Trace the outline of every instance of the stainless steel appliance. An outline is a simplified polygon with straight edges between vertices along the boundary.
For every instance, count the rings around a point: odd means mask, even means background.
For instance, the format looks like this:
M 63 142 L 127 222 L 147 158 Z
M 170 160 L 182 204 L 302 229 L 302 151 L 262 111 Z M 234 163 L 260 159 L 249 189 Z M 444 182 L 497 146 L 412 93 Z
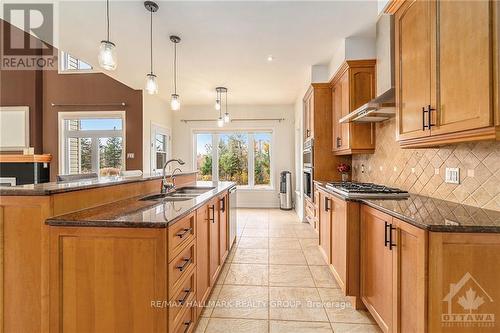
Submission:
M 280 209 L 285 210 L 290 210 L 293 208 L 292 201 L 292 194 L 291 173 L 288 171 L 283 171 L 280 175 Z
M 307 167 L 312 168 L 313 166 L 313 143 L 314 145 L 313 139 L 310 139 L 304 142 L 303 153 L 303 163 L 304 167 Z
M 346 182 L 332 182 L 325 184 L 327 188 L 341 195 L 346 198 L 354 198 L 377 199 L 405 198 L 409 197 L 409 193 L 406 191 L 381 185 L 370 183 Z
M 237 230 L 237 211 L 236 207 L 237 203 L 237 194 L 236 190 L 237 190 L 236 186 L 234 186 L 229 189 L 229 248 L 230 250 L 235 243 Z
M 303 171 L 304 193 L 308 198 L 313 199 L 313 168 L 309 167 L 304 167 Z

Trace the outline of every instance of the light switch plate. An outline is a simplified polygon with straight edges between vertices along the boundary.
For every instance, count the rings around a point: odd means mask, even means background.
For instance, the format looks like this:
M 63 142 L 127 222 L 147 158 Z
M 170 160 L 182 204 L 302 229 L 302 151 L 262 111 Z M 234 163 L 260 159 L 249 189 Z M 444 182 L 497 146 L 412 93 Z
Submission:
M 459 184 L 460 182 L 460 169 L 458 168 L 446 168 L 445 177 L 445 183 L 455 184 Z
M 126 155 L 127 159 L 134 159 L 135 157 L 135 153 L 127 153 Z

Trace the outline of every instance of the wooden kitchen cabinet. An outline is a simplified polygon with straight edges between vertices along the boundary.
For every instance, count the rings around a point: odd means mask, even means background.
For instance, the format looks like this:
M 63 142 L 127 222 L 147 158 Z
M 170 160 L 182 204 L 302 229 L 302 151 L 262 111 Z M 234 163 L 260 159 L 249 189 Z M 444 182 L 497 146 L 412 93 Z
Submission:
M 319 243 L 320 249 L 327 263 L 330 264 L 331 262 L 331 224 L 332 214 L 331 210 L 332 202 L 330 196 L 324 192 L 320 192 L 319 213 Z
M 220 239 L 219 243 L 220 249 L 219 248 L 220 260 L 220 264 L 224 263 L 225 259 L 226 259 L 229 252 L 229 241 L 228 236 L 229 238 L 228 221 L 228 196 L 225 192 L 223 195 L 219 196 L 218 215 L 219 213 L 219 239 Z
M 498 1 L 428 1 L 408 0 L 389 7 L 389 11 L 395 14 L 395 47 L 396 93 L 398 140 L 403 147 L 427 147 L 459 142 L 493 139 L 499 139 L 500 120 L 498 104 L 498 47 L 497 39 L 498 21 L 496 13 L 498 9 Z
M 383 332 L 426 332 L 426 297 L 427 233 L 423 230 L 399 220 L 366 205 L 362 205 L 361 210 L 360 271 L 360 295 L 362 301 L 379 325 Z
M 351 60 L 345 61 L 335 74 L 330 83 L 332 94 L 332 149 L 335 155 L 345 155 L 373 153 L 375 148 L 375 128 L 373 123 L 339 123 L 340 119 L 364 104 L 368 102 L 375 97 L 375 60 Z
M 303 113 L 304 125 L 304 134 L 303 132 L 304 142 L 314 137 L 314 92 L 311 88 L 306 94 L 303 100 L 303 109 L 304 115 Z
M 218 211 L 219 202 L 219 198 L 213 198 L 208 205 L 209 223 L 210 224 L 209 231 L 209 263 L 210 285 L 213 286 L 217 278 L 221 266 L 220 255 L 220 223 Z
M 199 316 L 203 310 L 203 303 L 207 300 L 210 293 L 210 273 L 209 269 L 210 263 L 210 250 L 209 246 L 210 242 L 210 219 L 208 205 L 204 205 L 197 210 L 196 215 L 197 237 L 196 235 L 197 253 L 197 260 L 198 264 L 197 266 L 196 289 L 197 291 L 196 296 L 196 300 L 199 305 L 197 308 L 197 315 Z

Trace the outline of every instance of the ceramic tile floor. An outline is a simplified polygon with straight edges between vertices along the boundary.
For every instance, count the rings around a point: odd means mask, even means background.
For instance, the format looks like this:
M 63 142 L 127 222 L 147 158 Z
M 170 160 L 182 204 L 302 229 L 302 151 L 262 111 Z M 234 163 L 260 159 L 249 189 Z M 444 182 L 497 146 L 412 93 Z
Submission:
M 209 299 L 209 304 L 202 314 L 196 333 L 323 333 L 363 333 L 380 332 L 371 316 L 365 311 L 356 311 L 344 297 L 322 257 L 318 248 L 318 236 L 310 225 L 299 222 L 294 212 L 288 212 L 275 209 L 238 209 L 238 217 L 237 242 L 230 253 Z

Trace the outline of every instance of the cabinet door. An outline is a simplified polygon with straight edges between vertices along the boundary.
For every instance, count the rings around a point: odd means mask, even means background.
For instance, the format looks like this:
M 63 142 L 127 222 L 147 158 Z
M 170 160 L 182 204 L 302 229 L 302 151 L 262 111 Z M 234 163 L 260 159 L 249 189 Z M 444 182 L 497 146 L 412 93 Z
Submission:
M 320 223 L 319 233 L 319 244 L 325 258 L 325 259 L 329 265 L 331 262 L 331 207 L 332 202 L 329 196 L 325 193 L 321 191 L 320 198 L 320 218 L 319 225 Z
M 432 35 L 432 7 L 433 1 L 407 0 L 395 14 L 395 47 L 396 91 L 398 138 L 400 140 L 429 136 L 430 132 L 428 128 L 423 129 L 423 125 L 428 125 L 428 118 L 422 109 L 430 105 L 435 108 L 435 78 L 432 74 L 432 52 L 435 39 Z
M 492 76 L 492 46 L 491 29 L 492 7 L 490 1 L 437 1 L 434 6 L 436 5 L 438 46 L 437 58 L 438 84 L 438 98 L 439 104 L 436 112 L 432 112 L 434 126 L 431 129 L 431 135 L 435 135 L 479 128 L 493 125 L 492 98 L 493 81 Z
M 209 232 L 210 230 L 209 243 L 210 263 L 209 267 L 210 275 L 210 285 L 213 286 L 214 285 L 218 275 L 220 267 L 220 243 L 219 245 L 220 234 L 219 217 L 217 212 L 218 206 L 218 199 L 216 198 L 209 203 L 208 210 L 210 225 Z
M 219 197 L 219 220 L 220 232 L 219 236 L 220 242 L 219 240 L 220 250 L 220 264 L 224 263 L 225 260 L 228 254 L 229 249 L 228 244 L 228 210 L 227 212 L 228 204 L 228 196 L 225 194 Z
M 209 251 L 209 246 L 210 224 L 208 212 L 208 206 L 203 206 L 197 210 L 196 217 L 196 260 L 197 264 L 196 271 L 197 271 L 196 278 L 196 299 L 198 304 L 200 304 L 197 310 L 198 314 L 201 314 L 203 307 L 201 306 L 208 296 L 210 291 L 210 281 L 209 264 L 210 260 Z
M 350 99 L 349 76 L 349 71 L 346 71 L 342 77 L 339 82 L 341 89 L 341 118 L 349 114 L 351 110 L 350 107 Z M 339 150 L 350 149 L 350 131 L 351 123 L 342 123 L 338 125 L 340 125 L 340 129 L 339 136 L 340 134 Z
M 427 285 L 426 279 L 427 253 L 427 235 L 426 231 L 413 226 L 400 220 L 394 219 L 394 223 L 398 229 L 394 232 L 396 247 L 392 249 L 395 250 L 397 267 L 394 271 L 395 275 L 394 279 L 397 292 L 396 306 L 398 315 L 395 319 L 394 324 L 394 331 L 405 333 L 417 333 L 426 332 L 426 317 L 427 309 L 426 305 Z
M 342 128 L 342 124 L 339 123 L 339 121 L 342 117 L 342 86 L 339 82 L 334 85 L 332 89 L 332 109 L 333 115 L 332 117 L 333 121 L 332 128 L 333 132 L 332 139 L 333 139 L 332 146 L 332 151 L 337 151 L 341 149 Z
M 342 200 L 334 199 L 332 200 L 331 237 L 331 263 L 333 267 L 334 273 L 339 284 L 344 293 L 346 292 L 347 270 L 346 259 L 347 261 L 347 243 L 346 206 L 346 202 Z
M 360 275 L 360 294 L 363 302 L 379 325 L 383 332 L 393 332 L 393 295 L 393 252 L 384 242 L 388 234 L 386 223 L 392 223 L 391 217 L 363 204 L 361 214 L 361 229 L 360 252 L 361 256 Z

